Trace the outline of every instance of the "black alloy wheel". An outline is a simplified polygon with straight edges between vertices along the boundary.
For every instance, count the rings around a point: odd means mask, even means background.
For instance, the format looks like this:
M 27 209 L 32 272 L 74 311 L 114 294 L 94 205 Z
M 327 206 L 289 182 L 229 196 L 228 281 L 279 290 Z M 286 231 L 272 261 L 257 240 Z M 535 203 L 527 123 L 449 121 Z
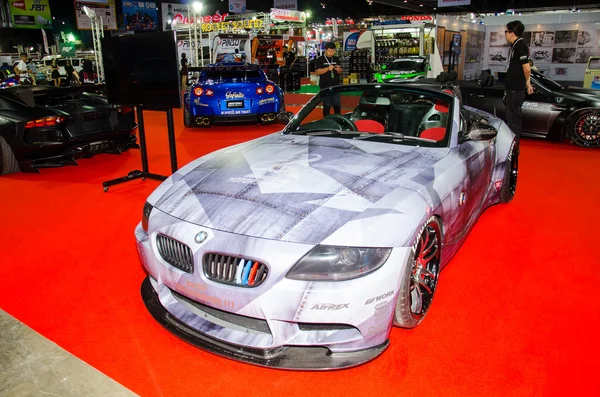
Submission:
M 394 325 L 406 328 L 414 328 L 423 320 L 429 309 L 437 286 L 440 269 L 442 238 L 440 221 L 435 217 L 431 217 L 422 228 L 415 242 L 401 285 L 394 315 Z
M 587 110 L 579 113 L 572 124 L 570 130 L 570 138 L 573 143 L 581 147 L 592 148 L 596 148 L 600 147 L 600 111 L 596 110 Z

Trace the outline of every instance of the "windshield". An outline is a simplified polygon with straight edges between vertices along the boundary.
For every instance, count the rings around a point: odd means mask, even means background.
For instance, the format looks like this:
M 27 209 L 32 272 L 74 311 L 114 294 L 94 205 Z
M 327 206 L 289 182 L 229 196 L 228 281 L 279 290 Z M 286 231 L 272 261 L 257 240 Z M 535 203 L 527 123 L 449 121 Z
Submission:
M 201 79 L 204 80 L 241 80 L 261 77 L 259 70 L 229 70 L 225 69 L 223 70 L 208 70 L 203 72 Z
M 562 85 L 555 81 L 545 76 L 538 72 L 532 70 L 531 72 L 531 76 L 541 85 L 545 88 L 551 91 L 561 90 L 565 88 Z
M 387 65 L 386 72 L 401 71 L 412 71 L 419 72 L 424 70 L 425 62 L 418 60 L 400 60 L 392 62 Z
M 372 85 L 365 85 L 363 90 L 357 90 L 356 86 L 323 91 L 306 104 L 283 132 L 297 135 L 324 136 L 346 139 L 370 140 L 394 144 L 413 145 L 432 147 L 447 147 L 451 128 L 451 102 L 445 94 L 416 88 L 395 87 Z

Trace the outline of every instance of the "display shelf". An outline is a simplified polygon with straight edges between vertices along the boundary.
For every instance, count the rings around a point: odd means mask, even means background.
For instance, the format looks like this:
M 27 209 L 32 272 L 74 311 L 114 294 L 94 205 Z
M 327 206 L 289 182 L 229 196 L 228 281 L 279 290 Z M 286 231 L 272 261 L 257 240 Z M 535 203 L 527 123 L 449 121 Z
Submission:
M 342 77 L 348 77 L 351 75 L 356 74 L 359 79 L 368 79 L 371 73 L 370 56 L 370 50 L 366 49 L 363 50 L 345 51 L 341 58 L 343 73 Z

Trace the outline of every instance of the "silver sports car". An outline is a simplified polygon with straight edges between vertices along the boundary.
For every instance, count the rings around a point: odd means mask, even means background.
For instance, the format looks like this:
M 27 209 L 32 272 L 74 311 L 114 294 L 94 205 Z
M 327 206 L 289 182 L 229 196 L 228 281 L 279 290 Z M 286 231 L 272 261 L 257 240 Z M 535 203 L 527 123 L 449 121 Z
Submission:
M 432 302 L 440 272 L 455 254 L 483 210 L 494 203 L 510 201 L 515 193 L 518 165 L 513 135 L 504 122 L 486 113 L 462 106 L 459 91 L 388 84 L 339 86 L 322 91 L 295 115 L 279 115 L 289 124 L 280 132 L 214 152 L 191 162 L 162 183 L 144 204 L 142 221 L 135 230 L 140 257 L 149 275 L 142 284 L 142 296 L 151 314 L 169 330 L 190 343 L 214 353 L 253 364 L 290 369 L 331 369 L 355 366 L 375 358 L 387 348 L 392 325 L 411 329 L 422 321 Z M 338 113 L 325 116 L 332 106 Z

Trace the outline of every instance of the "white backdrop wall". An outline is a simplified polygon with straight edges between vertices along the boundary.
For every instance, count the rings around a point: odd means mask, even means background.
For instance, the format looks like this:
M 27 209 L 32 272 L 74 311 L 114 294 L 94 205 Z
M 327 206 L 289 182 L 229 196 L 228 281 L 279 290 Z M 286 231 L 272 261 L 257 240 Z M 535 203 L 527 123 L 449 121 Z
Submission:
M 443 27 L 448 31 L 467 32 L 465 51 L 461 56 L 465 59 L 463 74 L 465 80 L 475 79 L 483 68 L 484 54 L 484 47 L 485 43 L 481 43 L 485 37 L 486 25 L 471 22 L 459 19 L 453 16 L 436 15 L 436 26 Z M 442 40 L 445 38 L 441 37 L 436 40 Z
M 494 73 L 507 70 L 509 49 L 504 36 L 505 24 L 513 20 L 520 20 L 525 26 L 525 33 L 523 37 L 530 49 L 530 54 L 535 66 L 552 79 L 560 81 L 583 81 L 588 57 L 592 55 L 600 55 L 600 11 L 573 13 L 547 12 L 528 15 L 493 16 L 485 18 L 486 30 L 483 69 L 489 68 Z

